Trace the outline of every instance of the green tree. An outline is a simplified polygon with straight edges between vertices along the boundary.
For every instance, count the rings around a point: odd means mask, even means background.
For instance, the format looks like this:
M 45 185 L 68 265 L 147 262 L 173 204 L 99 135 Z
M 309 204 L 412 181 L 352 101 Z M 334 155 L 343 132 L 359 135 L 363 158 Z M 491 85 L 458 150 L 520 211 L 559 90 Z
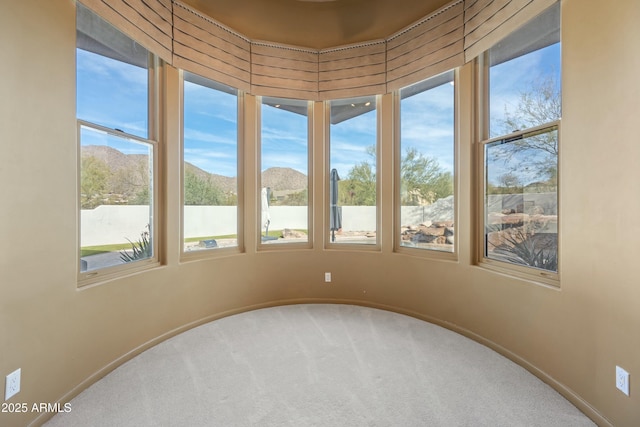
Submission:
M 187 169 L 184 176 L 184 205 L 223 205 L 225 202 L 225 195 L 219 188 L 212 183 L 209 177 L 205 178 L 199 176 L 191 170 Z
M 111 193 L 119 195 L 121 202 L 125 202 L 130 205 L 145 205 L 150 203 L 150 191 L 149 186 L 150 182 L 149 159 L 147 155 L 140 155 L 136 157 L 132 157 L 132 162 L 112 172 L 109 182 L 109 189 Z
M 347 204 L 357 206 L 376 206 L 376 179 L 375 166 L 365 160 L 352 167 L 348 175 L 346 180 L 339 182 L 339 194 L 340 204 Z
M 288 194 L 282 205 L 291 206 L 308 206 L 308 193 L 307 188 L 299 192 Z
M 346 178 L 339 182 L 338 188 L 339 192 L 339 203 L 343 205 L 364 206 L 376 206 L 376 146 L 370 146 L 365 149 L 369 159 L 358 163 L 351 168 Z
M 224 193 L 222 205 L 227 206 L 237 206 L 238 204 L 238 197 L 236 193 L 230 192 Z
M 414 148 L 408 148 L 402 157 L 400 166 L 402 203 L 408 205 L 430 204 L 436 200 L 453 194 L 453 177 L 450 172 L 443 170 L 436 159 L 424 155 Z M 357 164 L 351 168 L 345 180 L 339 182 L 339 202 L 343 205 L 365 205 L 370 206 L 376 204 L 375 147 L 368 147 L 367 152 L 372 159 Z
M 433 189 L 434 198 L 433 201 L 453 195 L 454 189 L 454 183 L 453 174 L 448 171 L 441 171 L 436 177 L 433 181 L 431 185 Z
M 443 170 L 435 158 L 426 156 L 419 152 L 416 148 L 411 147 L 406 149 L 405 153 L 401 160 L 401 185 L 402 203 L 405 205 L 414 205 L 429 204 L 439 199 L 453 194 L 453 177 L 451 173 Z
M 523 188 L 522 183 L 517 173 L 511 172 L 507 172 L 497 177 L 497 184 L 487 183 L 487 194 L 519 194 L 523 192 Z
M 81 161 L 81 176 L 80 180 L 81 194 L 81 209 L 93 209 L 102 204 L 107 192 L 107 187 L 110 173 L 108 165 L 103 161 L 94 156 L 82 156 Z
M 148 185 L 140 189 L 133 197 L 129 199 L 129 205 L 149 205 L 151 201 L 149 187 Z

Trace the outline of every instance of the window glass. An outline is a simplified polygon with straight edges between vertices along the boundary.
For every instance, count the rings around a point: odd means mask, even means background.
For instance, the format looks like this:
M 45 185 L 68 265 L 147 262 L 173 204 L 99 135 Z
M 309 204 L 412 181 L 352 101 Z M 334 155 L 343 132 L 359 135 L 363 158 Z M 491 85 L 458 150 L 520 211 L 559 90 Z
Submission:
M 89 126 L 80 125 L 80 193 L 81 215 L 81 271 L 89 271 L 153 257 L 152 234 L 153 213 L 152 196 L 153 192 L 152 165 L 153 146 L 145 141 L 125 137 Z
M 77 42 L 76 57 L 77 79 L 77 117 L 85 121 L 145 138 L 149 137 L 149 113 L 148 76 L 149 70 L 148 51 L 79 3 L 77 3 Z
M 495 141 L 485 145 L 485 168 L 486 172 L 485 193 L 485 255 L 491 259 L 557 272 L 558 264 L 558 232 L 557 155 L 550 155 L 539 147 L 557 144 L 558 136 L 557 126 L 525 134 L 519 137 Z
M 329 178 L 330 198 L 330 243 L 377 244 L 377 125 L 376 96 L 330 101 L 330 174 Z
M 559 2 L 491 48 L 489 52 L 489 84 L 490 114 L 489 120 L 490 138 L 508 134 L 559 120 L 561 116 L 561 84 L 560 11 Z
M 454 247 L 455 231 L 454 216 L 454 145 L 455 141 L 454 120 L 454 73 L 451 71 L 401 90 L 400 115 L 401 138 L 400 143 L 400 165 L 399 172 L 401 209 L 400 213 L 401 229 L 400 246 L 453 252 Z
M 238 219 L 238 94 L 234 89 L 190 73 L 184 72 L 183 130 L 184 182 L 183 194 L 184 200 L 184 251 L 193 251 L 237 246 Z
M 554 272 L 558 272 L 558 158 L 559 136 L 557 124 L 561 117 L 560 7 L 559 2 L 490 49 L 489 84 L 490 110 L 488 120 L 491 138 L 484 142 L 484 258 Z
M 86 272 L 154 258 L 153 187 L 153 162 L 155 143 L 146 139 L 149 135 L 149 115 L 148 52 L 89 10 L 77 3 L 77 115 L 79 122 L 80 182 L 79 187 L 80 211 L 80 272 Z
M 308 101 L 263 97 L 261 107 L 261 228 L 260 232 L 262 243 L 283 243 L 308 242 Z

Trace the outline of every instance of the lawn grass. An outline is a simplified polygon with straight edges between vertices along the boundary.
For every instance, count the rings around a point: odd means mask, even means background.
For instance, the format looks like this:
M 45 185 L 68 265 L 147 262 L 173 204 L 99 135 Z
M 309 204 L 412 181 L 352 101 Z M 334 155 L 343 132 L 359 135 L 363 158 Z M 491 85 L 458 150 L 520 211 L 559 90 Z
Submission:
M 81 247 L 81 257 L 94 255 L 124 250 L 131 249 L 131 243 L 123 243 L 121 244 L 102 245 Z

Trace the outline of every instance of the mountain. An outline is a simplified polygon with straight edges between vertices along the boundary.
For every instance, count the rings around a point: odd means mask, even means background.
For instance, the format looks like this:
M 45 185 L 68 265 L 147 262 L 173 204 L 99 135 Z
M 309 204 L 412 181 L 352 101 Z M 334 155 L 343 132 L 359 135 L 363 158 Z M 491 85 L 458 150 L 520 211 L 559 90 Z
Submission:
M 237 177 L 228 177 L 221 175 L 210 173 L 188 162 L 185 162 L 185 172 L 191 172 L 200 178 L 207 180 L 217 187 L 224 191 L 226 193 L 232 192 L 237 193 Z
M 149 169 L 148 156 L 143 154 L 125 154 L 118 150 L 108 146 L 102 146 L 91 145 L 82 147 L 81 154 L 83 167 L 96 167 L 95 163 L 85 163 L 86 159 L 93 158 L 99 161 L 109 173 L 109 176 L 105 183 L 106 187 L 102 189 L 108 193 L 121 194 L 126 198 L 148 186 L 148 173 Z M 99 173 L 99 168 L 92 171 L 86 169 L 88 174 L 94 173 L 93 180 L 98 179 Z M 83 183 L 83 189 L 87 183 L 91 186 L 91 182 Z
M 297 191 L 307 188 L 308 184 L 308 179 L 306 175 L 291 168 L 273 167 L 266 170 L 262 173 L 262 187 L 269 187 L 275 191 L 298 190 Z
M 127 181 L 136 186 L 142 185 L 148 173 L 148 156 L 143 154 L 125 154 L 118 150 L 108 146 L 87 145 L 81 148 L 81 158 L 93 157 L 103 162 L 107 165 L 112 176 L 127 176 L 128 180 L 119 180 L 123 182 Z M 307 176 L 291 168 L 274 167 L 266 170 L 262 173 L 262 187 L 269 187 L 274 191 L 299 191 L 307 187 L 308 181 Z M 226 193 L 231 192 L 237 192 L 237 178 L 210 173 L 188 162 L 185 162 L 185 170 L 193 173 L 198 177 L 208 180 Z M 118 189 L 119 193 L 125 191 Z
M 140 167 L 147 167 L 148 156 L 143 154 L 125 154 L 118 150 L 108 146 L 88 145 L 90 146 L 82 146 L 81 153 L 81 157 L 94 157 L 106 163 L 112 172 L 130 169 L 137 169 Z

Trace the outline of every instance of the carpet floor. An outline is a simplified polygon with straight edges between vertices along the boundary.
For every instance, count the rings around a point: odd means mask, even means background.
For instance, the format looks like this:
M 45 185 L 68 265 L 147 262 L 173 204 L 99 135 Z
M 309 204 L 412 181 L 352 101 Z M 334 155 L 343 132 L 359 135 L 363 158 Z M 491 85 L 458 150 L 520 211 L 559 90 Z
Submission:
M 71 401 L 71 412 L 58 414 L 47 423 L 46 427 L 145 426 L 429 426 L 595 426 L 593 422 L 554 390 L 524 369 L 486 347 L 451 331 L 405 315 L 359 306 L 323 304 L 305 304 L 262 309 L 223 318 L 195 328 L 165 341 L 127 362 L 84 391 Z

